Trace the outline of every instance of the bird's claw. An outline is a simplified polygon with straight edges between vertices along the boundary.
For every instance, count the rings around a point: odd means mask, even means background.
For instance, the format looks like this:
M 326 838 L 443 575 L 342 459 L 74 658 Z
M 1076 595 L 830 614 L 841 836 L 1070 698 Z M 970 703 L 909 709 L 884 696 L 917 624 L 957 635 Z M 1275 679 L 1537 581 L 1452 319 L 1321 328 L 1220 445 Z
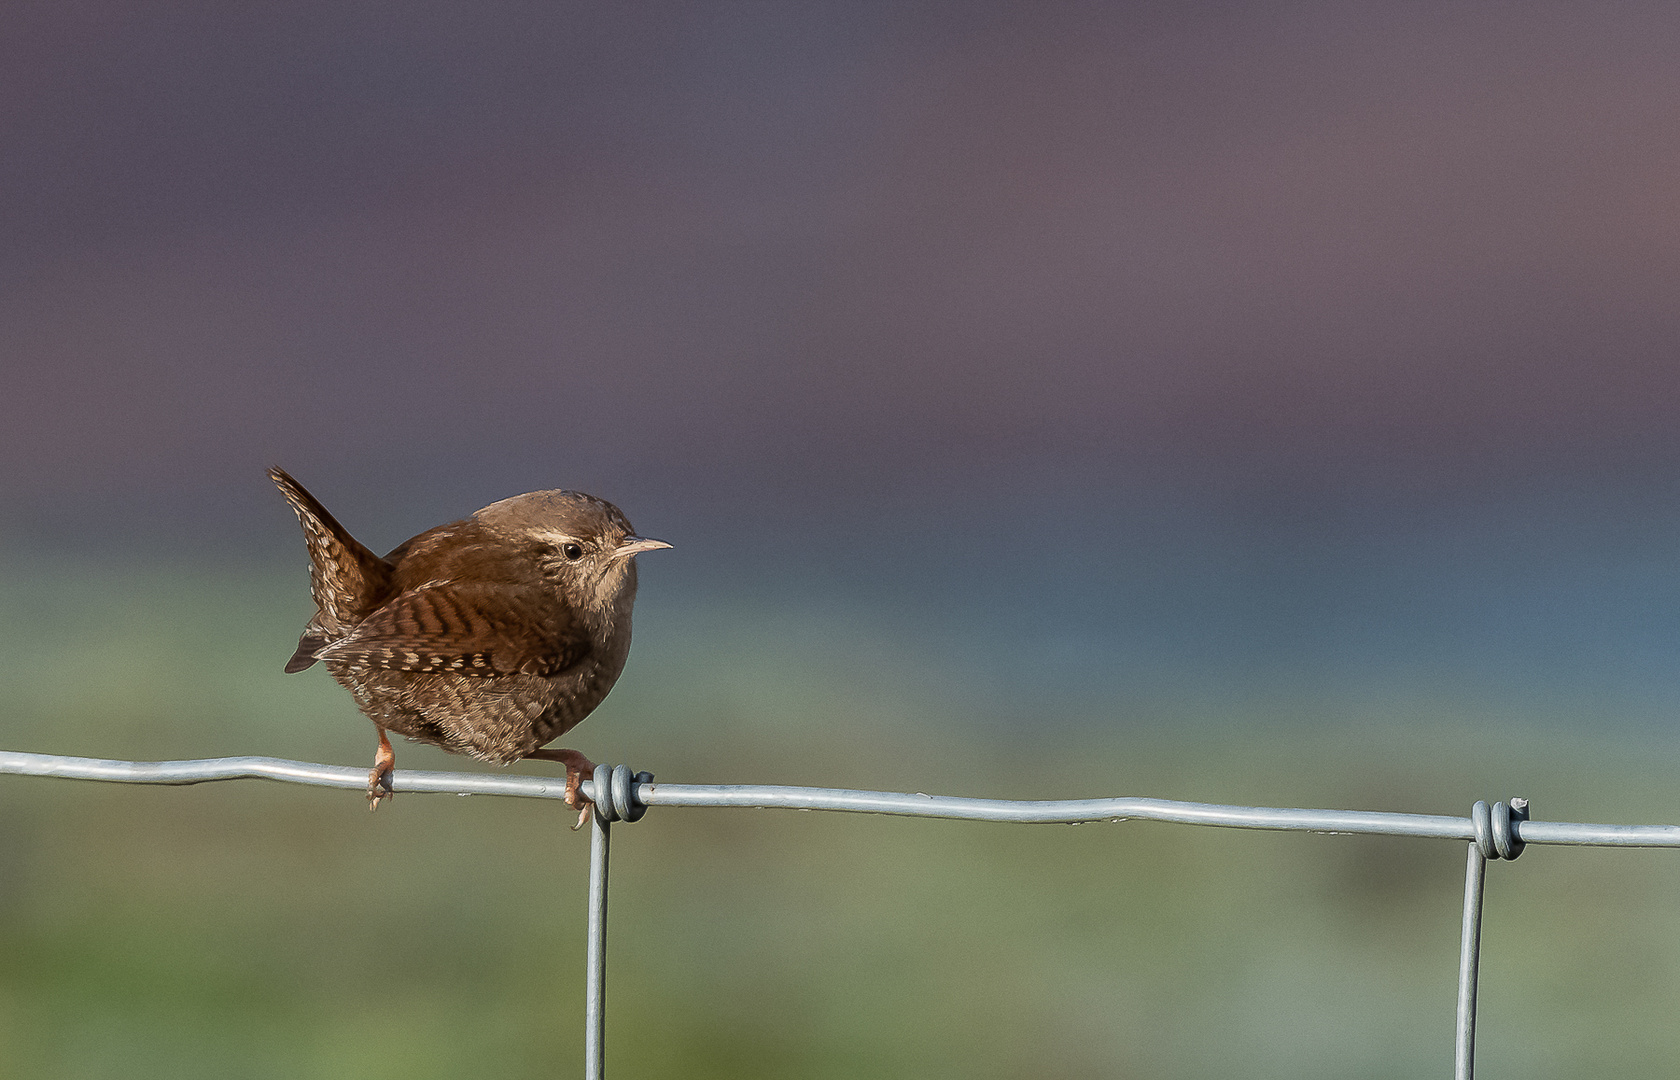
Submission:
M 376 752 L 375 764 L 369 774 L 367 794 L 370 812 L 376 811 L 381 800 L 394 798 L 392 775 L 394 771 L 394 753 L 384 728 L 376 728 L 379 735 L 379 743 Z
M 583 774 L 580 768 L 568 760 L 567 765 L 567 780 L 564 797 L 566 803 L 578 810 L 578 817 L 571 830 L 575 832 L 584 827 L 589 822 L 593 808 L 593 802 L 581 793 L 581 785 Z
M 394 798 L 394 794 L 391 776 L 394 770 L 387 765 L 383 767 L 377 766 L 370 771 L 367 794 L 370 812 L 376 811 L 381 801 Z
M 525 754 L 528 759 L 555 761 L 564 764 L 566 771 L 566 783 L 563 796 L 565 803 L 579 811 L 578 818 L 571 831 L 576 831 L 589 822 L 593 806 L 592 801 L 581 792 L 581 784 L 584 779 L 593 776 L 597 765 L 578 751 L 564 748 L 541 748 Z

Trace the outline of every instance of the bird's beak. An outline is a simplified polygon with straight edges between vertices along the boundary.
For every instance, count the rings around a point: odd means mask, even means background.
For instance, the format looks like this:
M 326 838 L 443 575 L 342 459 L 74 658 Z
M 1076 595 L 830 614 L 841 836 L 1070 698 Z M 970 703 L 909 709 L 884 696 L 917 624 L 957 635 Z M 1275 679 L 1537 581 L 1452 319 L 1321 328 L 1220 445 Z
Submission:
M 642 552 L 670 548 L 674 546 L 661 540 L 632 536 L 628 536 L 615 550 L 612 556 L 614 560 L 635 555 Z

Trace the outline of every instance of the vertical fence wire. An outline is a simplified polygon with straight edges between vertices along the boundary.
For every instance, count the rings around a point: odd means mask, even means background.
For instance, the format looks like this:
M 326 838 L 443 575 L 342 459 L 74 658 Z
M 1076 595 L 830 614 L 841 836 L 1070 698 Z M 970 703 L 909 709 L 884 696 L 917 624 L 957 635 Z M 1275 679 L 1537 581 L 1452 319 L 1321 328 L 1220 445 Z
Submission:
M 1454 1080 L 1473 1080 L 1474 1052 L 1480 944 L 1486 861 L 1477 844 L 1473 842 L 1468 845 L 1461 939 L 1454 1059 Z
M 591 856 L 588 898 L 586 995 L 585 1080 L 604 1080 L 606 941 L 606 926 L 610 840 L 610 826 L 607 813 L 597 811 L 591 815 Z M 604 765 L 597 768 L 595 790 L 605 792 L 611 767 Z

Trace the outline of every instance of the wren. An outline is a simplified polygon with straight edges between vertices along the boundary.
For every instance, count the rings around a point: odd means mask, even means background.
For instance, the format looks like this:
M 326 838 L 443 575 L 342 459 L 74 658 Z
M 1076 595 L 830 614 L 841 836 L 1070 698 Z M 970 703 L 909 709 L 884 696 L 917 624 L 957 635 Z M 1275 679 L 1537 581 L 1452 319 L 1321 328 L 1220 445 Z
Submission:
M 403 543 L 381 559 L 356 540 L 316 499 L 281 468 L 268 471 L 302 523 L 311 563 L 311 592 L 317 608 L 284 670 L 297 673 L 320 661 L 373 723 L 380 739 L 367 786 L 370 810 L 392 794 L 394 759 L 388 732 L 502 765 L 526 758 L 559 761 L 567 770 L 566 800 L 586 822 L 591 807 L 578 786 L 595 765 L 578 751 L 544 747 L 582 721 L 606 697 L 623 669 L 630 650 L 637 554 L 672 545 L 638 536 L 617 506 L 592 496 L 564 490 L 539 491 L 496 502 L 459 521 L 432 528 Z

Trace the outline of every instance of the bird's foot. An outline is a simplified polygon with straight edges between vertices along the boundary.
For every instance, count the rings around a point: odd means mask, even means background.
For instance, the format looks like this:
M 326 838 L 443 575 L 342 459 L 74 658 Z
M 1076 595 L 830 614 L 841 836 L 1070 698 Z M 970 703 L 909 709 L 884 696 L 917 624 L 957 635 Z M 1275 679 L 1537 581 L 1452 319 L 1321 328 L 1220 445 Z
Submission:
M 582 794 L 580 785 L 584 778 L 593 776 L 597 765 L 578 751 L 563 748 L 551 749 L 544 748 L 536 750 L 525 756 L 529 759 L 557 761 L 565 765 L 567 778 L 564 801 L 580 813 L 572 828 L 575 832 L 589 822 L 593 806 L 592 801 Z
M 394 753 L 385 731 L 379 728 L 379 742 L 374 766 L 369 775 L 367 794 L 370 812 L 375 811 L 382 800 L 394 797 L 392 777 L 395 762 Z

